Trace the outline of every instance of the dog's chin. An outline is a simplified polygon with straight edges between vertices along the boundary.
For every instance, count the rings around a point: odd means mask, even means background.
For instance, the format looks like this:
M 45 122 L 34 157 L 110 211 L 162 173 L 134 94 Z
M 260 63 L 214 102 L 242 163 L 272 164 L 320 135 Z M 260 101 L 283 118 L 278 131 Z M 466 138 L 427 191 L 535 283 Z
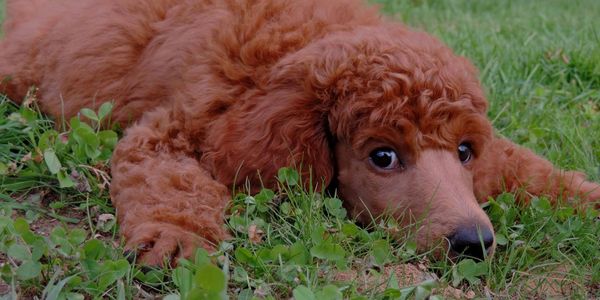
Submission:
M 483 259 L 480 257 L 474 256 L 464 253 L 459 253 L 451 249 L 449 240 L 447 238 L 443 238 L 435 241 L 428 241 L 421 244 L 417 246 L 417 253 L 421 254 L 429 257 L 436 261 L 442 261 L 446 260 L 453 263 L 457 263 L 464 259 L 471 259 L 477 261 L 481 261 L 491 259 L 494 255 L 496 246 L 496 242 L 486 251 Z
M 483 259 L 481 257 L 477 257 L 466 254 L 458 253 L 454 251 L 448 250 L 447 249 L 445 255 L 448 260 L 453 262 L 456 263 L 464 259 L 471 259 L 476 261 L 480 261 L 487 260 L 492 258 L 495 252 L 496 251 L 492 248 L 487 250 L 485 255 Z

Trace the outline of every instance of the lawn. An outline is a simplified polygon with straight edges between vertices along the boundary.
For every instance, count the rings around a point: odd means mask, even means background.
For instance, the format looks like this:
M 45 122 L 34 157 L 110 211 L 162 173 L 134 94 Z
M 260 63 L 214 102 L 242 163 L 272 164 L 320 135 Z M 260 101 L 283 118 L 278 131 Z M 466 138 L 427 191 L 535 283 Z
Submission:
M 600 298 L 600 224 L 597 211 L 575 212 L 567 207 L 552 207 L 546 198 L 535 198 L 527 208 L 515 204 L 512 194 L 504 194 L 484 205 L 494 225 L 499 245 L 495 255 L 483 262 L 464 260 L 456 263 L 431 259 L 428 254 L 417 254 L 410 239 L 392 239 L 389 234 L 403 232 L 391 219 L 363 227 L 348 219 L 340 199 L 297 188 L 297 173 L 289 169 L 279 171 L 280 187 L 276 191 L 264 190 L 256 195 L 239 194 L 234 196 L 228 223 L 234 238 L 221 244 L 217 252 L 198 251 L 194 257 L 175 268 L 150 268 L 136 266 L 134 257 L 124 257 L 108 193 L 109 159 L 119 130 L 103 130 L 96 125 L 71 121 L 69 131 L 55 127 L 52 121 L 36 111 L 35 96 L 29 95 L 27 106 L 17 107 L 0 95 L 0 298 L 88 299 L 93 298 L 126 299 L 165 296 L 169 299 L 217 299 L 226 297 L 244 299 L 328 299 L 485 298 L 544 298 L 551 297 Z M 472 60 L 478 68 L 490 102 L 489 114 L 499 134 L 531 148 L 561 167 L 580 170 L 596 181 L 600 179 L 600 0 L 470 1 L 378 0 L 387 15 L 438 36 L 456 51 Z M 81 112 L 92 119 L 105 119 L 110 109 L 108 105 L 95 112 L 87 110 Z M 4 1 L 0 1 L 0 18 L 4 10 Z

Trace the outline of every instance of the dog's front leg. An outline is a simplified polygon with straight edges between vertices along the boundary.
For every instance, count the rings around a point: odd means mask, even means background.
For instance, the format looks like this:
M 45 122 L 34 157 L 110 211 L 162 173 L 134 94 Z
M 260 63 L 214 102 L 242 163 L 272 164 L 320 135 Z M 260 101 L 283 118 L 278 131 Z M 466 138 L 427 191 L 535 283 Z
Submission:
M 159 109 L 148 114 L 137 124 L 128 129 L 123 139 L 119 143 L 112 159 L 112 174 L 111 197 L 116 209 L 121 232 L 126 241 L 126 249 L 134 251 L 138 254 L 138 261 L 147 264 L 159 265 L 168 259 L 175 263 L 177 258 L 191 256 L 197 247 L 212 248 L 228 236 L 224 226 L 223 216 L 225 207 L 230 199 L 228 189 L 222 184 L 214 180 L 209 172 L 200 165 L 197 159 L 198 154 L 182 131 L 183 125 L 174 120 L 173 114 L 166 110 Z
M 537 155 L 530 150 L 515 144 L 503 138 L 495 138 L 492 142 L 473 164 L 474 186 L 475 194 L 480 201 L 485 201 L 488 196 L 494 196 L 504 191 L 517 192 L 524 192 L 519 198 L 526 200 L 533 196 L 548 195 L 552 200 L 561 199 L 565 201 L 575 198 L 579 198 L 596 207 L 600 207 L 600 185 L 586 180 L 585 175 L 579 172 L 561 170 L 552 165 L 549 161 Z

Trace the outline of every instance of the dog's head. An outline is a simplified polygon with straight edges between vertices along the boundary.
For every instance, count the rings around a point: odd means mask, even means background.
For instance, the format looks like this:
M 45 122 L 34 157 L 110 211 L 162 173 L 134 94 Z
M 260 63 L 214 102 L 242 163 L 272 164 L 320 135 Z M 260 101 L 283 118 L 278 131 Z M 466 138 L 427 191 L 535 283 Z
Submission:
M 337 100 L 330 111 L 328 121 L 335 143 L 338 189 L 340 196 L 345 200 L 352 215 L 365 223 L 380 215 L 391 215 L 406 225 L 414 225 L 417 243 L 420 249 L 427 249 L 445 240 L 454 252 L 464 252 L 475 257 L 484 257 L 484 252 L 493 250 L 494 242 L 493 228 L 487 216 L 479 206 L 474 196 L 472 170 L 492 136 L 492 128 L 486 116 L 487 105 L 478 82 L 476 72 L 468 61 L 451 53 L 451 51 L 429 36 L 403 29 L 395 29 L 380 35 L 366 30 L 365 34 L 375 40 L 379 45 L 358 47 L 357 54 L 348 56 L 343 70 L 339 70 L 335 86 Z
M 330 34 L 281 60 L 269 75 L 267 91 L 253 109 L 257 115 L 239 122 L 239 133 L 231 144 L 221 146 L 229 149 L 241 139 L 247 140 L 241 144 L 259 153 L 252 158 L 246 150 L 244 160 L 255 163 L 241 177 L 248 175 L 252 169 L 262 169 L 263 178 L 268 178 L 280 166 L 299 161 L 312 167 L 312 173 L 328 181 L 337 180 L 338 191 L 353 216 L 365 223 L 386 214 L 406 224 L 415 224 L 418 248 L 427 249 L 440 242 L 449 241 L 452 249 L 459 253 L 465 250 L 478 257 L 483 257 L 482 245 L 488 252 L 493 250 L 494 236 L 491 223 L 474 196 L 472 170 L 492 136 L 492 128 L 486 116 L 487 103 L 481 90 L 474 67 L 465 59 L 456 55 L 433 37 L 398 25 L 382 25 L 356 28 L 350 31 Z M 245 128 L 263 128 L 249 136 L 242 136 Z

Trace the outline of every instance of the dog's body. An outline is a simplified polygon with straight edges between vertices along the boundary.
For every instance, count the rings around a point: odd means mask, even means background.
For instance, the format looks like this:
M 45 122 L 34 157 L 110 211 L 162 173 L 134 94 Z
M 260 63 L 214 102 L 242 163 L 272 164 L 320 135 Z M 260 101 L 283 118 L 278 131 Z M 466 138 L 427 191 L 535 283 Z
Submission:
M 18 102 L 32 85 L 39 87 L 41 109 L 55 116 L 73 117 L 83 107 L 97 108 L 104 101 L 115 101 L 114 121 L 130 125 L 113 156 L 111 194 L 128 248 L 139 247 L 141 258 L 145 263 L 160 263 L 165 256 L 189 256 L 197 245 L 207 247 L 227 237 L 222 220 L 231 187 L 249 180 L 251 187 L 272 186 L 278 168 L 290 165 L 303 166 L 305 178 L 311 173 L 316 182 L 337 180 L 340 195 L 353 215 L 363 221 L 386 212 L 400 219 L 424 218 L 427 223 L 417 230 L 421 249 L 447 237 L 455 250 L 483 238 L 487 250 L 494 249 L 491 223 L 476 203 L 504 191 L 526 190 L 527 194 L 600 200 L 600 187 L 579 173 L 558 171 L 548 162 L 506 140 L 494 137 L 486 114 L 487 105 L 472 65 L 431 37 L 380 17 L 376 10 L 354 0 L 320 1 L 265 0 L 257 1 L 227 0 L 176 0 L 65 1 L 59 5 L 47 0 L 23 1 L 9 0 L 4 40 L 0 44 L 0 76 L 10 78 L 2 83 L 2 91 Z

